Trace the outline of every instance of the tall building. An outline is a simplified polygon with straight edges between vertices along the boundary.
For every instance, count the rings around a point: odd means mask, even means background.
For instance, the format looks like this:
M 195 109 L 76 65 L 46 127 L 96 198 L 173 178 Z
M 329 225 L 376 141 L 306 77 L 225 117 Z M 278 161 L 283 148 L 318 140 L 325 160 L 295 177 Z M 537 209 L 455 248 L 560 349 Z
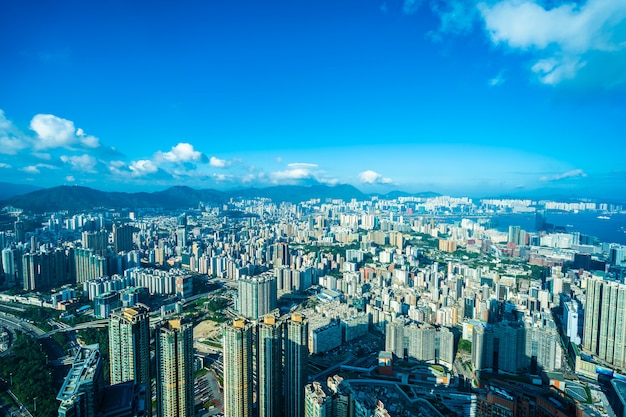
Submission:
M 69 280 L 69 262 L 64 250 L 58 248 L 53 251 L 29 252 L 24 254 L 22 258 L 22 280 L 24 289 L 30 291 L 44 290 L 67 283 Z
M 108 232 L 105 230 L 100 230 L 98 231 L 83 231 L 81 235 L 81 239 L 83 248 L 88 249 L 92 249 L 96 254 L 101 255 L 105 254 L 108 244 Z
M 112 385 L 129 381 L 133 381 L 137 384 L 142 384 L 150 389 L 150 342 L 149 311 L 148 307 L 142 304 L 138 304 L 130 308 L 121 308 L 113 311 L 109 320 L 109 347 L 110 369 L 110 381 Z
M 25 233 L 24 222 L 23 222 L 18 218 L 14 224 L 15 239 L 17 243 L 23 243 L 25 239 Z
M 224 417 L 246 417 L 252 415 L 253 397 L 253 326 L 243 319 L 238 319 L 223 326 L 223 355 L 224 377 Z
M 308 321 L 300 314 L 294 313 L 287 322 L 285 330 L 284 351 L 284 368 L 285 416 L 304 416 L 304 388 L 307 383 L 308 353 Z
M 443 363 L 451 367 L 454 360 L 454 336 L 448 328 L 444 327 L 437 328 L 425 323 L 414 323 L 401 320 L 397 320 L 387 324 L 386 331 L 386 340 L 385 347 L 386 351 L 392 352 L 399 358 L 404 358 L 405 354 L 408 358 L 423 361 L 434 363 Z
M 113 244 L 115 253 L 124 252 L 128 252 L 133 250 L 133 233 L 135 229 L 132 225 L 124 224 L 126 225 L 113 225 Z
M 284 266 L 290 266 L 290 259 L 289 244 L 282 242 L 280 242 L 275 244 L 273 248 L 274 252 L 273 262 L 275 267 Z
M 520 323 L 503 323 L 496 325 L 488 325 L 484 326 L 478 325 L 473 327 L 472 354 L 472 365 L 474 370 L 479 371 L 486 370 L 496 373 L 502 372 L 509 373 L 517 373 L 523 366 L 523 361 L 522 354 L 525 350 L 524 341 L 524 326 Z
M 280 417 L 282 408 L 282 325 L 276 321 L 275 316 L 266 316 L 263 321 L 258 325 L 257 354 L 257 386 L 258 392 L 257 399 L 258 417 Z
M 13 245 L 2 250 L 2 264 L 5 275 L 5 280 L 7 287 L 11 287 L 15 285 L 19 285 L 23 284 L 23 246 L 21 245 L 13 246 Z
M 277 282 L 275 274 L 264 274 L 250 278 L 246 278 L 239 280 L 238 303 L 239 314 L 244 317 L 251 319 L 257 319 L 269 313 L 276 308 L 277 302 Z
M 496 373 L 517 373 L 523 371 L 537 372 L 541 369 L 551 372 L 561 367 L 561 350 L 558 333 L 554 322 L 544 316 L 542 320 L 547 324 L 541 327 L 519 322 L 504 322 L 492 325 L 477 325 L 473 326 L 472 355 L 472 365 L 474 370 L 479 371 L 487 370 Z
M 520 238 L 521 228 L 520 226 L 516 226 L 510 225 L 508 229 L 508 237 L 507 242 L 509 243 L 513 243 L 517 245 L 521 244 L 520 243 Z
M 626 285 L 613 282 L 605 281 L 599 277 L 592 277 L 586 281 L 586 293 L 584 311 L 583 349 L 606 363 L 622 369 L 626 369 Z
M 184 323 L 179 319 L 172 319 L 164 323 L 157 329 L 156 342 L 157 373 L 156 377 L 157 395 L 157 417 L 168 417 L 172 416 L 189 417 L 194 414 L 194 404 L 193 385 L 194 381 L 193 370 L 193 329 L 191 323 Z
M 176 238 L 176 246 L 180 249 L 185 248 L 186 246 L 187 237 L 186 228 L 183 226 L 178 226 L 176 230 L 175 236 Z
M 96 254 L 93 249 L 78 248 L 73 251 L 74 259 L 74 265 L 76 281 L 79 284 L 89 280 L 109 275 L 108 271 L 109 271 L 107 259 L 103 256 Z
M 333 403 L 331 395 L 327 393 L 323 386 L 318 382 L 314 382 L 305 386 L 304 398 L 305 397 L 304 417 L 330 417 L 333 415 L 332 408 Z

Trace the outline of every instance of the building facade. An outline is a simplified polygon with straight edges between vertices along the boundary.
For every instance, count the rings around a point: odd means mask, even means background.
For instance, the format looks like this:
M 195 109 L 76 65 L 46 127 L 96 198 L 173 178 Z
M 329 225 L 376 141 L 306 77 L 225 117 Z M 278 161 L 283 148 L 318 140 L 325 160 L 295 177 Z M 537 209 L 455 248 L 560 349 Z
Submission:
M 157 393 L 157 417 L 165 417 L 174 416 L 189 417 L 194 415 L 194 405 L 193 386 L 194 382 L 193 367 L 193 329 L 191 323 L 184 323 L 179 319 L 174 319 L 164 322 L 157 330 L 156 343 L 157 373 L 156 377 Z
M 253 326 L 244 319 L 237 319 L 223 326 L 223 354 L 224 376 L 224 417 L 246 417 L 252 415 L 253 399 Z

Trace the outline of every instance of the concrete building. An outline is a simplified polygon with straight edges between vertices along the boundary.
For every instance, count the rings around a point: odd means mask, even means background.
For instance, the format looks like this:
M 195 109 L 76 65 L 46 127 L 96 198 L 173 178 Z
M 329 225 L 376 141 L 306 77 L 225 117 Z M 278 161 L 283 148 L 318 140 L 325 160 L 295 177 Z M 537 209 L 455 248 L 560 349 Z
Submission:
M 113 247 L 115 253 L 124 252 L 128 252 L 133 250 L 133 235 L 135 228 L 131 225 L 126 224 L 124 225 L 120 225 L 114 224 L 112 229 L 113 241 Z
M 252 415 L 253 397 L 253 326 L 244 319 L 236 319 L 232 323 L 224 325 L 222 329 L 223 341 L 224 385 L 224 417 L 246 417 Z
M 259 417 L 277 417 L 281 415 L 282 407 L 282 384 L 283 380 L 282 365 L 282 336 L 283 326 L 277 322 L 274 316 L 266 316 L 263 321 L 258 325 L 257 354 L 257 408 Z
M 285 412 L 285 416 L 304 416 L 304 388 L 307 382 L 308 360 L 308 322 L 301 314 L 295 313 L 288 320 L 286 326 L 284 348 L 285 353 L 284 362 L 285 369 L 284 374 Z
M 95 417 L 100 403 L 101 393 L 104 383 L 100 350 L 99 345 L 95 344 L 81 347 L 77 353 L 72 363 L 72 367 L 67 375 L 59 392 L 57 398 L 61 403 L 58 410 L 58 417 L 64 417 L 76 416 L 85 417 Z
M 119 294 L 117 291 L 109 291 L 111 292 L 106 292 L 99 295 L 94 298 L 94 316 L 101 319 L 108 318 L 113 311 L 121 306 L 121 302 Z
M 626 366 L 626 285 L 607 281 L 595 276 L 586 280 L 587 291 L 586 297 L 583 339 L 583 350 L 604 362 L 623 370 Z
M 109 338 L 110 382 L 112 385 L 132 381 L 136 384 L 142 385 L 147 389 L 151 389 L 150 368 L 150 343 L 149 310 L 147 306 L 139 304 L 131 308 L 121 308 L 113 311 L 110 317 L 108 330 Z
M 179 319 L 172 319 L 161 324 L 156 333 L 156 348 L 157 370 L 156 380 L 157 392 L 157 417 L 164 417 L 175 416 L 188 417 L 194 416 L 194 405 L 193 386 L 194 382 L 193 367 L 193 329 L 191 323 L 184 323 Z
M 304 417 L 332 417 L 332 398 L 326 391 L 322 385 L 318 382 L 314 382 L 311 384 L 306 384 L 304 396 L 305 398 Z
M 238 296 L 237 301 L 239 314 L 244 317 L 251 319 L 257 319 L 266 315 L 276 308 L 277 302 L 277 290 L 276 277 L 272 274 L 264 274 L 250 278 L 244 278 L 238 281 Z

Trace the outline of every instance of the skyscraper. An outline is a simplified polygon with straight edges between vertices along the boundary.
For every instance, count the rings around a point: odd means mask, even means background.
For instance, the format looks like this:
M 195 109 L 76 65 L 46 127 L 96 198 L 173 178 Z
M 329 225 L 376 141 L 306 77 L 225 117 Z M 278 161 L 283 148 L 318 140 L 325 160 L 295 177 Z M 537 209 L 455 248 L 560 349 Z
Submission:
M 18 218 L 14 224 L 15 239 L 17 243 L 23 243 L 25 239 L 25 235 L 24 222 L 23 222 Z
M 277 283 L 275 274 L 266 274 L 239 280 L 238 303 L 239 314 L 247 318 L 253 319 L 257 319 L 269 313 L 276 308 L 277 302 Z
M 113 225 L 113 241 L 114 249 L 115 253 L 124 252 L 128 252 L 133 250 L 133 237 L 134 227 L 130 225 L 126 224 L 124 225 Z
M 273 316 L 266 316 L 263 322 L 259 324 L 258 329 L 257 352 L 257 382 L 258 392 L 257 399 L 258 417 L 277 417 L 281 415 L 282 403 L 282 327 Z
M 184 323 L 179 319 L 173 319 L 164 323 L 157 329 L 156 342 L 157 374 L 157 417 L 168 417 L 172 416 L 189 417 L 194 414 L 193 377 L 193 330 L 190 323 Z
M 150 346 L 149 311 L 148 307 L 142 304 L 138 304 L 130 308 L 121 308 L 116 310 L 111 314 L 109 322 L 109 346 L 110 368 L 110 381 L 112 385 L 129 381 L 144 385 L 150 390 Z
M 284 363 L 285 369 L 284 374 L 285 382 L 284 386 L 285 400 L 285 416 L 304 416 L 304 388 L 307 382 L 308 354 L 308 322 L 300 313 L 294 313 L 287 322 L 285 332 L 285 344 L 284 348 L 285 352 Z
M 223 326 L 223 354 L 224 376 L 224 409 L 225 417 L 246 417 L 252 415 L 253 395 L 253 353 L 252 349 L 253 343 L 253 326 L 243 319 L 238 319 Z
M 613 282 L 605 281 L 599 277 L 592 277 L 586 282 L 587 289 L 584 313 L 583 349 L 605 362 L 621 369 L 626 369 L 626 322 L 626 285 Z
M 101 255 L 105 254 L 108 244 L 108 233 L 105 229 L 93 232 L 89 231 L 83 231 L 81 235 L 81 239 L 83 248 L 88 249 L 92 249 L 96 254 Z

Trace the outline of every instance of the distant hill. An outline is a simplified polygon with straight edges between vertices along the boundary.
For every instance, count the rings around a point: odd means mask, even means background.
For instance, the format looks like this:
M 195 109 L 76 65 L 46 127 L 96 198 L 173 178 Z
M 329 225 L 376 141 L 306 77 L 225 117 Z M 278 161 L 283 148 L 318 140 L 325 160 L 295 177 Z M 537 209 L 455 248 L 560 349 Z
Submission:
M 342 199 L 348 201 L 353 198 L 366 200 L 367 196 L 351 185 L 340 185 L 334 186 L 316 185 L 314 186 L 278 186 L 258 189 L 254 188 L 226 191 L 220 191 L 212 189 L 199 190 L 184 186 L 175 186 L 162 191 L 149 193 L 143 192 L 135 193 L 113 192 L 105 192 L 86 187 L 76 186 L 62 186 L 39 190 L 21 195 L 17 195 L 0 202 L 0 206 L 14 206 L 29 212 L 38 212 L 67 210 L 71 211 L 88 210 L 98 207 L 117 209 L 124 208 L 159 207 L 167 209 L 184 209 L 192 207 L 197 207 L 200 202 L 220 204 L 225 202 L 232 198 L 242 197 L 246 198 L 261 197 L 269 198 L 277 202 L 299 202 L 314 198 L 327 199 Z
M 34 191 L 43 189 L 42 188 L 34 185 L 28 184 L 17 184 L 5 182 L 0 182 L 0 201 L 8 199 L 14 196 L 25 194 Z

